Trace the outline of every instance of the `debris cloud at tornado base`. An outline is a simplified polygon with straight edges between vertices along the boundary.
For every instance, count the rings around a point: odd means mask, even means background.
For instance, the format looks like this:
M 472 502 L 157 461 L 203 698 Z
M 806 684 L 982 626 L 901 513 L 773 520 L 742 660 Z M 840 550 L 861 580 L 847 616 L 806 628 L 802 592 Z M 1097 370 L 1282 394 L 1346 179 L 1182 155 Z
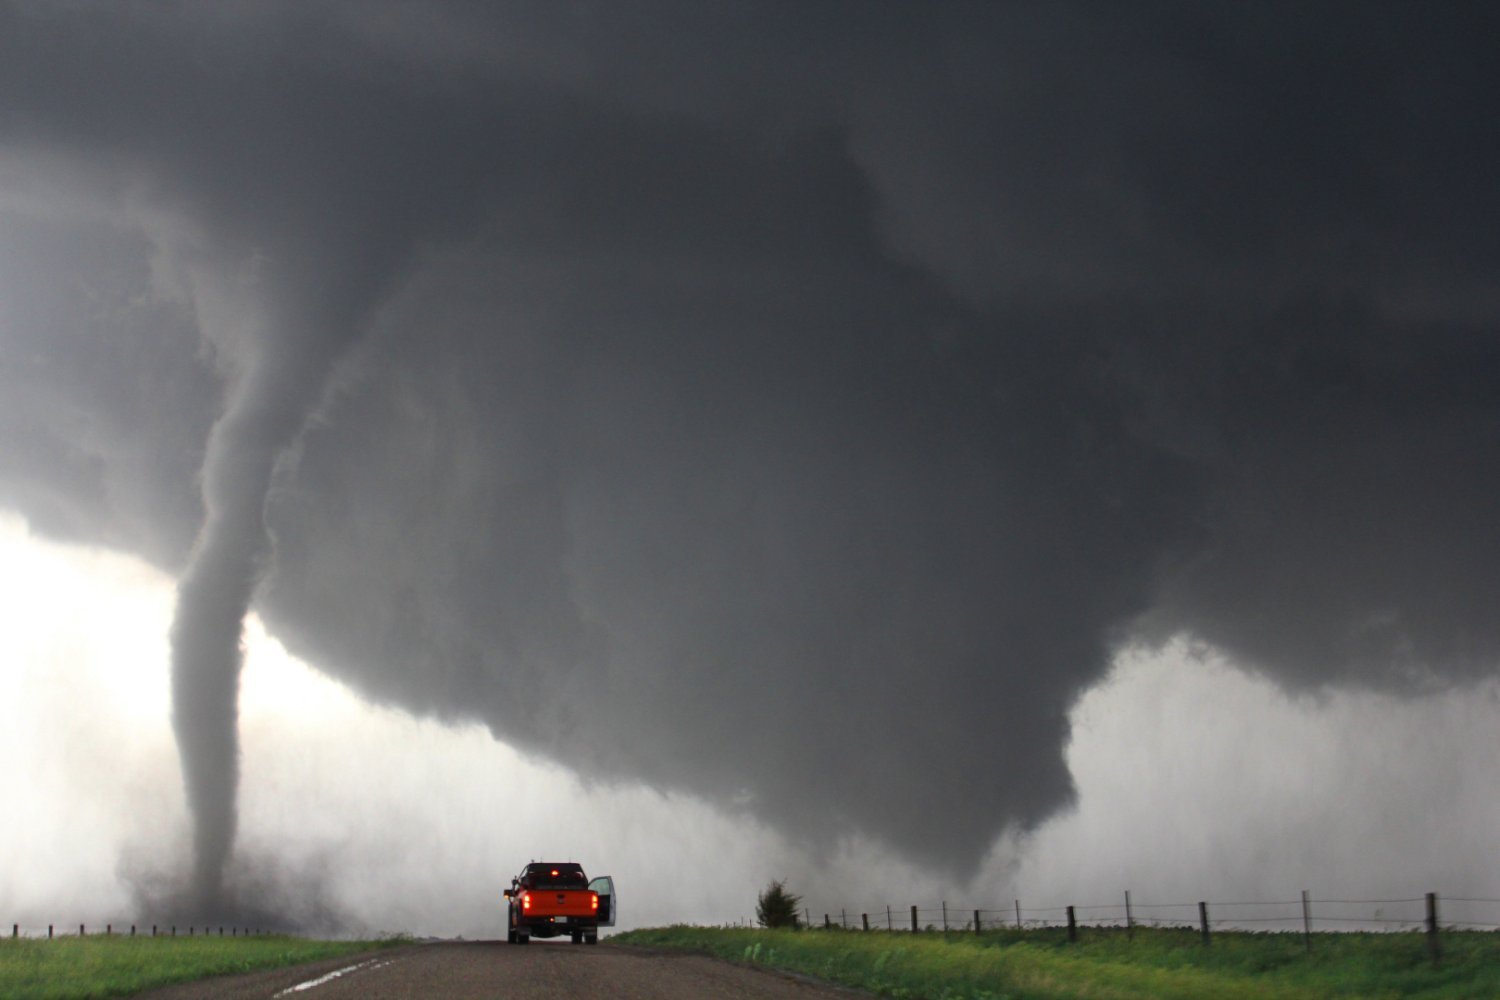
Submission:
M 252 603 L 291 647 L 373 698 L 449 719 L 480 719 L 505 741 L 599 779 L 640 781 L 747 809 L 809 844 L 860 831 L 910 857 L 969 871 L 1001 830 L 1029 828 L 1069 801 L 1067 710 L 1124 645 L 1188 634 L 1297 689 L 1339 684 L 1422 690 L 1494 671 L 1499 544 L 1487 513 L 1500 475 L 1493 226 L 1495 151 L 1464 126 L 1464 109 L 1495 88 L 1477 12 L 1289 15 L 1275 32 L 1247 13 L 1156 7 L 1148 29 L 1118 13 L 811 5 L 795 18 L 667 5 L 580 22 L 522 4 L 500 13 L 397 4 L 219 8 L 171 18 L 140 8 L 0 7 L 0 144 L 12 273 L 47 259 L 4 332 L 29 365 L 4 369 L 2 498 L 54 533 L 135 550 L 180 573 L 174 709 L 197 831 L 195 893 L 211 909 L 233 841 L 239 627 Z M 978 744 L 1003 769 L 948 767 Z

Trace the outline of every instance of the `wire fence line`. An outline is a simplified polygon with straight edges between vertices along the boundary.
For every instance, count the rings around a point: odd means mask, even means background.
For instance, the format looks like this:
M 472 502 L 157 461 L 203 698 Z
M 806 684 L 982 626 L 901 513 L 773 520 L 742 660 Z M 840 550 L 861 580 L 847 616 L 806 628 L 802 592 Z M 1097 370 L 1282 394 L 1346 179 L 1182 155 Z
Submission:
M 159 924 L 148 925 L 108 923 L 90 926 L 82 923 L 74 925 L 12 923 L 10 939 L 29 939 L 96 936 L 117 937 L 250 937 L 272 935 L 280 932 L 265 929 L 226 925 L 193 925 Z
M 1436 892 L 1397 898 L 1317 898 L 1304 890 L 1298 899 L 1199 901 L 1136 901 L 1127 890 L 1118 902 L 1077 905 L 1024 906 L 1018 898 L 1007 907 L 965 907 L 942 902 L 937 905 L 881 906 L 875 909 L 823 911 L 820 921 L 810 906 L 801 914 L 809 927 L 855 931 L 928 932 L 1042 931 L 1065 928 L 1069 939 L 1076 941 L 1079 928 L 1122 929 L 1128 934 L 1136 927 L 1169 928 L 1197 931 L 1207 946 L 1215 929 L 1301 933 L 1311 951 L 1314 931 L 1425 931 L 1434 962 L 1440 953 L 1440 931 L 1500 931 L 1500 898 L 1459 896 L 1442 897 Z

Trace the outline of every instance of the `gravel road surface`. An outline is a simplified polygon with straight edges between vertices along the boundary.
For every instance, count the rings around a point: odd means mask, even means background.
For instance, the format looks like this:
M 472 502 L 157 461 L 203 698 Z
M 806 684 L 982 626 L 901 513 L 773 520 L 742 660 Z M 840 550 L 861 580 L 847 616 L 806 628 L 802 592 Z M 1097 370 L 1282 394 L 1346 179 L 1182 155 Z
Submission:
M 281 970 L 212 979 L 142 994 L 137 1000 L 408 1000 L 571 1000 L 575 998 L 622 998 L 626 1000 L 852 1000 L 870 995 L 758 968 L 747 968 L 708 957 L 605 944 L 595 947 L 545 943 L 518 946 L 495 942 L 448 942 L 404 947 Z

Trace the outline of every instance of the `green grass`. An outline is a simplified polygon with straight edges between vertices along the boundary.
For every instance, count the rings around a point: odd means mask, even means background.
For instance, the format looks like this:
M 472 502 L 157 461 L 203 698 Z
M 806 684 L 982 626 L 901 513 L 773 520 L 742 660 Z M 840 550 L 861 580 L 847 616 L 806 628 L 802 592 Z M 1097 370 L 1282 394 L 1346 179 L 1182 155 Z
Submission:
M 74 1000 L 128 996 L 140 991 L 214 976 L 287 966 L 355 953 L 404 942 L 398 939 L 379 941 L 314 941 L 282 936 L 238 937 L 133 937 L 118 935 L 67 936 L 51 940 L 0 938 L 0 996 L 10 1000 Z
M 1500 935 L 1484 932 L 1444 932 L 1443 960 L 1433 967 L 1422 934 L 1315 933 L 1310 956 L 1301 935 L 1216 931 L 1210 947 L 1204 947 L 1195 931 L 1137 928 L 1133 940 L 1116 929 L 1081 929 L 1079 943 L 1069 945 L 1063 933 L 1050 931 L 924 934 L 724 929 L 681 926 L 628 932 L 611 938 L 614 942 L 703 952 L 732 960 L 776 966 L 905 1000 L 1180 1000 L 1203 998 L 1454 998 L 1500 997 Z

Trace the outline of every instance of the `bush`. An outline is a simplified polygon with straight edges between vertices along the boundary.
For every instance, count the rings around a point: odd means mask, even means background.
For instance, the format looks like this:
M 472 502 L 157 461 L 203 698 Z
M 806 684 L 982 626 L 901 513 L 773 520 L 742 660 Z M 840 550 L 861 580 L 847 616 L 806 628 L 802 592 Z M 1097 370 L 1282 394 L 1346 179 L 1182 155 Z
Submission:
M 757 921 L 761 926 L 771 929 L 798 929 L 802 925 L 798 909 L 802 898 L 787 891 L 783 880 L 773 880 L 764 892 L 758 898 L 756 910 Z

